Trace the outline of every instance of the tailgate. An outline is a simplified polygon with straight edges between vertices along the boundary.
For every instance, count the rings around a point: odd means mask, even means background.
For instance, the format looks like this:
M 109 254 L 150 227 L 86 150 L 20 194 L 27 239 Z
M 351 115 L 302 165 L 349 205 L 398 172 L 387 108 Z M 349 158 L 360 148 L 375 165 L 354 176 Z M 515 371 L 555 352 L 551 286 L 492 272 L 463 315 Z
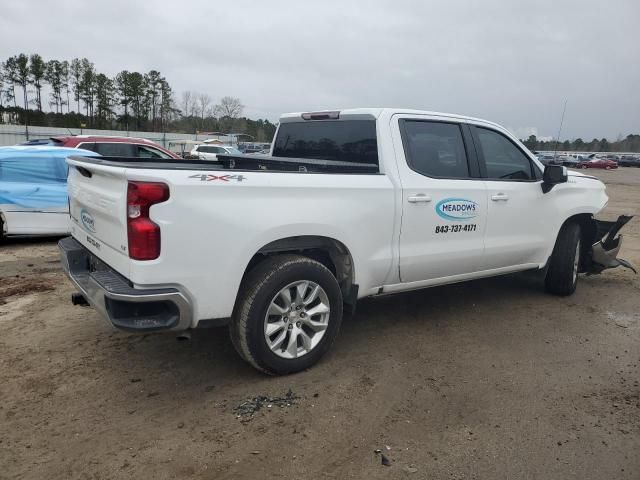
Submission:
M 125 175 L 125 168 L 93 164 L 76 158 L 66 159 L 69 166 L 68 186 L 72 236 L 104 262 L 128 279 L 130 262 L 127 250 L 128 241 L 127 236 L 126 209 L 127 183 Z

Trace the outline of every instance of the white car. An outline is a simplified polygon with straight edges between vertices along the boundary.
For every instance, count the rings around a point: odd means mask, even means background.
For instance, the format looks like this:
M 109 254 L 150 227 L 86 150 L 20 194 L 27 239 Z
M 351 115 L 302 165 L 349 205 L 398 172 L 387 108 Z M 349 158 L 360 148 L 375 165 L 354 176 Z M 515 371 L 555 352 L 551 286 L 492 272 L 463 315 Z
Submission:
M 239 155 L 243 154 L 236 148 L 231 146 L 217 145 L 201 144 L 196 146 L 192 149 L 190 153 L 192 157 L 198 158 L 202 160 L 216 160 L 218 154 Z
M 88 302 L 115 326 L 130 331 L 185 330 L 229 323 L 232 342 L 243 359 L 263 372 L 282 374 L 308 369 L 330 348 L 338 332 L 344 308 L 353 310 L 358 299 L 528 270 L 542 270 L 547 291 L 561 296 L 574 293 L 579 272 L 595 273 L 627 262 L 615 258 L 621 243 L 616 231 L 631 218 L 622 216 L 616 224 L 596 221 L 593 216 L 608 204 L 604 184 L 596 178 L 555 166 L 544 167 L 513 135 L 495 123 L 457 115 L 387 108 L 287 114 L 281 117 L 270 157 L 244 156 L 213 162 L 147 164 L 134 159 L 111 160 L 74 157 L 68 159 L 72 237 L 59 242 L 64 268 L 79 291 L 75 302 Z
M 15 146 L 13 147 L 0 147 L 0 238 L 27 235 L 65 235 L 69 233 L 69 216 L 67 190 L 67 165 L 64 158 L 71 155 L 97 156 L 94 152 L 69 148 L 46 146 Z

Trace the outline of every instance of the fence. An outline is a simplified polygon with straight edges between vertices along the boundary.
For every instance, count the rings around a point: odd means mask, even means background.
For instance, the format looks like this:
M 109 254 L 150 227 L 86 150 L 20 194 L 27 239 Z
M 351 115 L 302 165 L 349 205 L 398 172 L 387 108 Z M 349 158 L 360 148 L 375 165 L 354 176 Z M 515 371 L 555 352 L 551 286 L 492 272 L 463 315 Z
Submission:
M 237 140 L 233 137 L 222 135 L 218 136 L 212 135 L 183 134 L 175 133 L 131 131 L 131 132 L 108 130 L 84 129 L 73 129 L 35 126 L 11 125 L 0 125 L 0 146 L 7 146 L 19 144 L 28 140 L 41 139 L 45 139 L 54 136 L 79 135 L 112 136 L 127 136 L 147 139 L 159 144 L 166 148 L 169 148 L 169 142 L 177 140 L 199 140 L 212 139 L 216 138 L 225 143 L 232 143 Z

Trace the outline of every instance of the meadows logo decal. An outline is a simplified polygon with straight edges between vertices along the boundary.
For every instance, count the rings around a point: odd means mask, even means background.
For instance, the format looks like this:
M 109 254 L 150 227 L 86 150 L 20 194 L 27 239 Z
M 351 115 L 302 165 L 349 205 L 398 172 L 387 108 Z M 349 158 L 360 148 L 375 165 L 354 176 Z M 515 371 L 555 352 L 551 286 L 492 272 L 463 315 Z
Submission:
M 95 227 L 95 223 L 93 217 L 89 212 L 84 209 L 82 209 L 80 213 L 80 216 L 82 223 L 87 230 L 93 233 L 95 233 L 96 232 Z
M 459 198 L 447 198 L 437 203 L 435 207 L 436 213 L 442 218 L 448 220 L 465 220 L 475 218 L 479 213 L 479 207 L 477 203 L 470 200 Z

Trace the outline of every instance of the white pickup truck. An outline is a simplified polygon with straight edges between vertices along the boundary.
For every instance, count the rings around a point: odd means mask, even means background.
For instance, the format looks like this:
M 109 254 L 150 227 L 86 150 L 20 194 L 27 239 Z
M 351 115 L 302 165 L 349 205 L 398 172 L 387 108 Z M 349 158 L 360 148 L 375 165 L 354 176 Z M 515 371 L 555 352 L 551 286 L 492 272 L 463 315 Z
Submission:
M 72 236 L 59 243 L 65 270 L 79 291 L 73 303 L 91 304 L 117 328 L 133 331 L 173 330 L 180 331 L 228 323 L 233 343 L 242 358 L 263 372 L 281 374 L 309 368 L 329 349 L 338 332 L 345 308 L 353 311 L 356 299 L 529 270 L 543 270 L 548 292 L 567 296 L 575 291 L 578 272 L 595 273 L 627 262 L 616 258 L 621 238 L 616 233 L 631 217 L 621 216 L 616 223 L 593 220 L 608 202 L 605 187 L 598 179 L 558 166 L 545 167 L 506 129 L 487 121 L 457 115 L 387 108 L 287 114 L 281 117 L 270 156 L 219 155 L 216 162 L 72 157 L 68 160 Z

